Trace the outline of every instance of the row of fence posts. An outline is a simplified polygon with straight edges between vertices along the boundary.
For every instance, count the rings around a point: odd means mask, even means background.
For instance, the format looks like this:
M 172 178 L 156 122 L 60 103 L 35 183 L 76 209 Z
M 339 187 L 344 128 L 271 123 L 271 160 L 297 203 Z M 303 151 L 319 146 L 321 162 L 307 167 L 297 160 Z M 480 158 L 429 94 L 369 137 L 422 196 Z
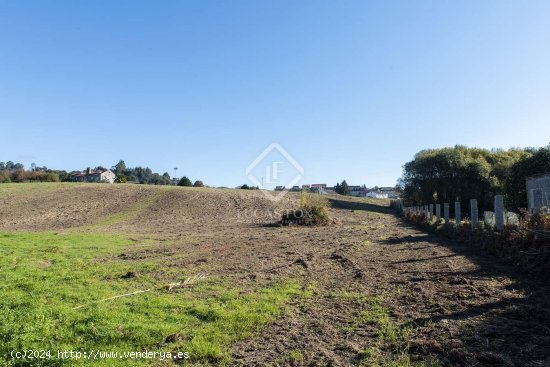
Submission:
M 420 206 L 408 207 L 404 207 L 401 199 L 391 200 L 391 206 L 398 211 L 406 214 L 409 213 L 423 214 L 427 218 L 429 222 L 433 222 L 434 216 L 434 207 L 435 209 L 436 224 L 441 221 L 441 204 L 431 204 Z M 495 225 L 496 229 L 500 231 L 503 230 L 505 221 L 504 200 L 503 195 L 496 195 L 494 198 L 494 205 Z M 470 199 L 470 217 L 472 230 L 477 229 L 479 224 L 479 215 L 477 199 Z M 458 201 L 454 203 L 455 207 L 455 222 L 457 226 L 462 222 L 461 205 Z M 450 207 L 450 203 L 443 203 L 443 218 L 446 224 L 451 223 L 449 211 Z

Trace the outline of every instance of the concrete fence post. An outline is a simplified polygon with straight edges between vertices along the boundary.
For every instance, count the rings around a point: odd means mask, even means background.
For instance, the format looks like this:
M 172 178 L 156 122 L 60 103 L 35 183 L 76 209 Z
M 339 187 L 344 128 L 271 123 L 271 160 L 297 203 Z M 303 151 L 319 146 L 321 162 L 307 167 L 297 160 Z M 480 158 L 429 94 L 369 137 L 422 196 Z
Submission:
M 448 225 L 449 223 L 449 216 L 450 218 L 449 209 L 449 203 L 444 203 L 444 216 L 445 224 Z
M 435 206 L 436 214 L 436 222 L 439 223 L 441 219 L 441 206 L 440 204 L 436 204 Z
M 477 199 L 472 199 L 470 200 L 471 210 L 471 224 L 472 230 L 473 230 L 477 229 L 478 225 L 478 204 Z
M 503 230 L 504 226 L 504 204 L 503 195 L 496 195 L 494 199 L 494 207 L 495 223 L 496 229 L 500 231 Z
M 455 202 L 455 219 L 456 225 L 459 225 L 461 221 L 461 209 L 460 202 L 456 201 L 458 202 Z

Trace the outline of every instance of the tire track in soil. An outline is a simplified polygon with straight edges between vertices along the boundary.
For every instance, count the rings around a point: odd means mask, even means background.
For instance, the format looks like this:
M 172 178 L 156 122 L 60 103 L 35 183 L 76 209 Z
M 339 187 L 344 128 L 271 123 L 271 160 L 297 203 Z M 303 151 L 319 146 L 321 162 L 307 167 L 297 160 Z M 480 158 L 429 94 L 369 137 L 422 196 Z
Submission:
M 548 285 L 503 263 L 475 246 L 453 242 L 434 235 L 429 235 L 407 225 L 391 214 L 377 215 L 381 222 L 378 229 L 360 231 L 346 223 L 356 223 L 358 216 L 365 224 L 373 220 L 368 211 L 361 213 L 340 210 L 339 214 L 344 224 L 341 228 L 332 230 L 345 241 L 338 242 L 337 236 L 331 243 L 312 243 L 309 251 L 315 254 L 307 263 L 309 281 L 316 285 L 316 290 L 312 300 L 292 304 L 292 311 L 264 329 L 255 338 L 236 344 L 233 350 L 234 365 L 253 366 L 267 365 L 280 366 L 346 366 L 359 365 L 362 351 L 373 346 L 377 347 L 388 360 L 395 359 L 395 349 L 390 345 L 381 345 L 371 325 L 361 325 L 351 331 L 349 325 L 367 305 L 364 300 L 345 300 L 340 297 L 344 292 L 361 293 L 367 298 L 382 296 L 395 324 L 409 323 L 412 327 L 408 351 L 412 361 L 434 358 L 443 366 L 550 366 L 550 306 Z M 289 358 L 289 351 L 300 351 L 300 359 Z M 371 242 L 368 246 L 360 244 L 366 240 Z

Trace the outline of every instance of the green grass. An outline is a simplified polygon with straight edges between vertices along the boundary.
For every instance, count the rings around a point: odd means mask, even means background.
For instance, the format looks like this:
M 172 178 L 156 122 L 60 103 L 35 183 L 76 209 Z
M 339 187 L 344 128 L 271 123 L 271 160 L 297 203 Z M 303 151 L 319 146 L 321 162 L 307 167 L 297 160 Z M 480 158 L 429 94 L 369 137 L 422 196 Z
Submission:
M 61 233 L 0 233 L 0 351 L 4 357 L 12 350 L 35 349 L 66 350 L 140 351 L 146 349 L 154 351 L 188 351 L 191 363 L 223 365 L 230 360 L 229 348 L 234 342 L 247 337 L 282 313 L 290 298 L 304 296 L 298 280 L 280 282 L 244 295 L 238 287 L 218 279 L 210 278 L 191 287 L 172 291 L 158 290 L 129 297 L 94 303 L 99 300 L 116 295 L 150 288 L 160 284 L 154 275 L 160 270 L 159 265 L 141 262 L 117 260 L 115 255 L 132 246 L 132 242 L 121 236 L 101 234 Z M 60 360 L 54 359 L 37 362 L 7 359 L 7 366 L 30 366 L 87 365 L 89 361 Z M 99 366 L 128 365 L 128 360 L 104 360 L 94 364 Z M 128 279 L 120 278 L 129 270 L 138 271 L 139 277 Z M 132 366 L 151 365 L 151 360 L 132 360 Z M 75 310 L 75 306 L 89 303 L 87 307 Z M 182 274 L 178 281 L 193 273 Z
M 385 306 L 383 298 L 369 296 L 361 293 L 351 292 L 345 292 L 338 295 L 343 300 L 364 304 L 367 309 L 360 312 L 350 323 L 347 329 L 351 331 L 363 326 L 369 325 L 374 327 L 374 331 L 376 338 L 373 345 L 358 353 L 357 357 L 359 366 L 380 367 L 433 367 L 438 366 L 438 361 L 430 359 L 419 361 L 412 361 L 408 353 L 411 328 L 408 324 L 401 324 L 397 323 L 391 319 L 389 312 Z
M 359 326 L 366 324 L 375 326 L 378 339 L 383 342 L 397 342 L 406 339 L 410 331 L 410 328 L 406 326 L 396 324 L 391 319 L 388 310 L 384 307 L 382 298 L 376 297 L 366 299 L 369 309 L 360 312 L 358 316 L 351 323 L 350 328 L 354 329 Z

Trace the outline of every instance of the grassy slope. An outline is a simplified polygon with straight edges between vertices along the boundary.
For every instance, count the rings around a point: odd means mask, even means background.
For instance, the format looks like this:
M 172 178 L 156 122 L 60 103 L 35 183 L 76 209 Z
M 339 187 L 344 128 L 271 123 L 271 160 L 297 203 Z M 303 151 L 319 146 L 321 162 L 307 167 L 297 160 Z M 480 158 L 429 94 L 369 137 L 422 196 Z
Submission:
M 300 288 L 299 279 L 290 279 L 244 295 L 238 289 L 222 280 L 210 278 L 189 288 L 170 291 L 160 290 L 98 303 L 93 302 L 108 297 L 158 286 L 153 278 L 146 275 L 160 269 L 159 263 L 133 262 L 131 266 L 113 256 L 134 245 L 130 240 L 121 235 L 82 233 L 75 229 L 64 233 L 42 232 L 0 232 L 0 353 L 6 355 L 13 349 L 57 349 L 121 351 L 160 350 L 189 352 L 192 362 L 199 364 L 222 364 L 229 361 L 229 347 L 235 341 L 246 337 L 284 310 L 284 305 L 293 297 L 304 295 Z M 59 360 L 55 359 L 39 361 L 7 359 L 8 365 L 84 365 L 90 361 Z M 119 214 L 107 217 L 84 229 L 88 231 L 136 215 L 130 209 Z M 29 185 L 13 187 L 8 193 L 24 194 L 25 190 L 55 190 L 55 185 Z M 102 360 L 97 365 L 128 365 L 125 360 Z M 140 277 L 129 280 L 120 277 L 130 270 L 139 272 Z M 193 273 L 174 274 L 174 281 L 181 280 Z M 153 361 L 137 360 L 132 365 L 149 365 Z M 144 202 L 134 206 L 135 211 L 142 210 L 148 203 Z M 74 307 L 89 303 L 87 307 L 75 310 Z

